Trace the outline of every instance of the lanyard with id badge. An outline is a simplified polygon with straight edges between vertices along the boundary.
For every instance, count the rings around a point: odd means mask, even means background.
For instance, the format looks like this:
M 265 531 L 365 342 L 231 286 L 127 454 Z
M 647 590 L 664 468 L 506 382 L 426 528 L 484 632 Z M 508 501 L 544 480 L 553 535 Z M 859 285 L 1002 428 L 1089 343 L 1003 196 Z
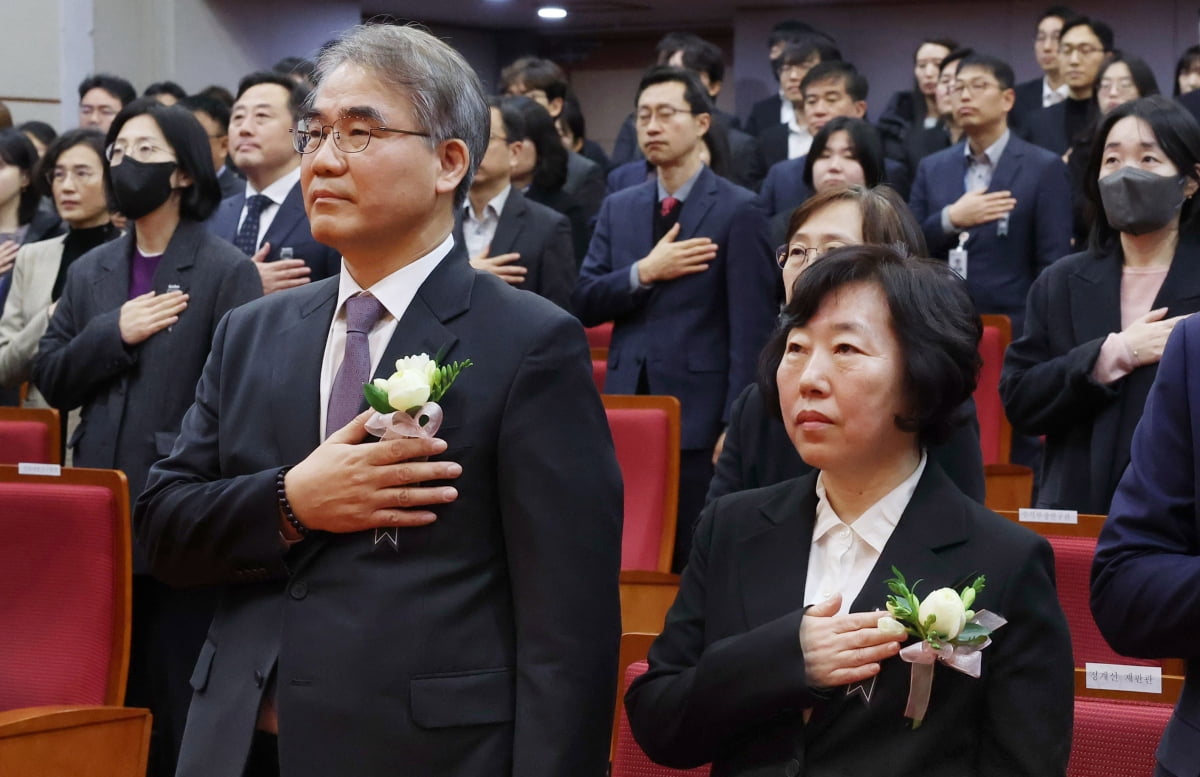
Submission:
M 968 258 L 968 253 L 965 246 L 970 236 L 966 230 L 959 233 L 959 239 L 958 246 L 952 249 L 948 253 L 948 261 L 950 268 L 958 274 L 962 279 L 966 280 L 968 272 L 967 266 Z

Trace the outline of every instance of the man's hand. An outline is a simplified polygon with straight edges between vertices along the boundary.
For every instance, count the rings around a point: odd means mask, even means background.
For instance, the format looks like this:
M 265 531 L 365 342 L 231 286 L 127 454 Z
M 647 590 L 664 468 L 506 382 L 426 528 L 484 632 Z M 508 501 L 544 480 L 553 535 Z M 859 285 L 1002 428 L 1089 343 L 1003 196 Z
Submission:
M 645 285 L 660 281 L 672 280 L 682 276 L 702 272 L 708 269 L 709 263 L 716 258 L 718 247 L 710 238 L 702 237 L 675 242 L 680 230 L 680 226 L 677 222 L 658 242 L 649 255 L 637 262 L 639 282 Z
M 1137 366 L 1157 364 L 1160 360 L 1168 338 L 1175 326 L 1188 316 L 1183 315 L 1163 320 L 1168 308 L 1163 307 L 1151 311 L 1137 319 L 1121 332 L 1121 336 L 1133 352 Z
M 456 462 L 428 462 L 424 458 L 446 451 L 446 442 L 439 439 L 402 439 L 359 445 L 367 436 L 365 425 L 372 411 L 366 411 L 329 437 L 306 458 L 286 473 L 285 492 L 297 519 L 310 529 L 341 533 L 396 526 L 423 526 L 437 519 L 434 513 L 420 507 L 448 503 L 457 499 L 457 490 L 449 486 L 421 486 L 423 482 L 458 478 L 463 468 Z
M 0 276 L 10 271 L 14 265 L 19 246 L 15 241 L 9 240 L 0 245 Z
M 811 687 L 824 688 L 840 686 L 870 678 L 880 671 L 880 662 L 897 654 L 907 635 L 889 635 L 878 628 L 877 621 L 885 612 L 852 613 L 844 615 L 836 614 L 841 605 L 841 594 L 836 595 L 807 609 L 802 620 L 799 635 L 805 666 L 807 683 Z
M 489 256 L 490 246 L 477 256 L 470 259 L 470 264 L 474 269 L 491 273 L 512 285 L 518 285 L 525 281 L 528 268 L 514 263 L 520 259 L 520 253 L 508 253 L 493 257 Z
M 309 283 L 311 270 L 301 258 L 281 259 L 271 262 L 266 259 L 271 247 L 269 242 L 264 242 L 258 251 L 253 255 L 252 260 L 259 273 L 262 282 L 264 295 L 280 290 L 299 286 Z
M 177 323 L 181 312 L 187 307 L 189 296 L 181 291 L 175 290 L 160 295 L 153 291 L 140 295 L 129 300 L 121 306 L 119 314 L 119 328 L 122 341 L 128 345 L 135 345 L 144 341 L 154 334 Z
M 966 193 L 950 206 L 948 215 L 953 226 L 959 229 L 964 229 L 1000 219 L 1015 208 L 1017 201 L 1011 195 L 1011 191 L 1000 191 L 998 192 L 974 192 Z

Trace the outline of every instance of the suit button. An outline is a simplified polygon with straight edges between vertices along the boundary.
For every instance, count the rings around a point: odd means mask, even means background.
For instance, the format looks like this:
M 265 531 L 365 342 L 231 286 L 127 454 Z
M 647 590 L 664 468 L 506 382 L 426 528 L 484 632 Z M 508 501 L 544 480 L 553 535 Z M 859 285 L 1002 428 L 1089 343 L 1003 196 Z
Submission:
M 264 683 L 264 676 L 261 670 L 255 670 L 254 675 L 255 688 L 262 688 Z
M 303 581 L 298 581 L 291 586 L 290 590 L 290 594 L 293 599 L 300 600 L 304 599 L 307 595 L 307 584 Z
M 793 758 L 787 764 L 785 768 L 785 772 L 786 777 L 796 777 L 800 773 L 801 767 L 800 760 Z

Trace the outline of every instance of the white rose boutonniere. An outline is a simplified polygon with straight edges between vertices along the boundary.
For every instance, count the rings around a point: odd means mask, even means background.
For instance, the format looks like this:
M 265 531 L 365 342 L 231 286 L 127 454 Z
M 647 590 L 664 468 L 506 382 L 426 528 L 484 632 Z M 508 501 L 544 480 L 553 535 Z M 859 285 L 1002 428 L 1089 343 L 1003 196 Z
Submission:
M 939 662 L 974 678 L 980 677 L 982 660 L 981 651 L 989 645 L 991 633 L 1007 623 L 1003 617 L 987 611 L 974 612 L 971 608 L 986 582 L 982 574 L 960 592 L 950 588 L 938 588 L 919 601 L 915 593 L 919 580 L 909 587 L 900 571 L 892 566 L 895 577 L 886 581 L 890 591 L 886 606 L 890 615 L 879 618 L 878 628 L 894 634 L 905 632 L 920 640 L 901 649 L 900 658 L 912 664 L 909 696 L 905 716 L 913 720 L 913 729 L 921 725 L 928 707 L 935 664 Z
M 433 437 L 441 426 L 443 416 L 441 407 L 437 404 L 464 369 L 472 365 L 470 359 L 449 364 L 439 364 L 438 357 L 431 358 L 425 352 L 397 360 L 395 372 L 387 379 L 380 378 L 364 385 L 364 395 L 375 412 L 368 421 L 366 427 L 368 431 L 384 440 L 408 437 Z

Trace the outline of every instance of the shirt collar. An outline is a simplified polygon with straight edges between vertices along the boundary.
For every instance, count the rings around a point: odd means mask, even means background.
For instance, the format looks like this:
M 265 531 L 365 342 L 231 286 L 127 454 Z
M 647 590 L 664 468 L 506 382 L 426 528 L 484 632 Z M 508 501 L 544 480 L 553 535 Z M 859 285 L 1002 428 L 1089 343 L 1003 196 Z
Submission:
M 447 235 L 444 241 L 424 256 L 391 273 L 366 290 L 378 299 L 393 318 L 401 317 L 421 285 L 453 248 L 454 242 L 452 235 Z M 340 276 L 336 311 L 341 311 L 346 300 L 351 296 L 364 291 L 347 270 L 343 258 Z
M 997 165 L 999 160 L 1005 149 L 1011 137 L 1011 130 L 1006 129 L 1004 133 L 990 146 L 983 152 L 986 157 L 993 168 Z M 969 138 L 965 143 L 964 155 L 970 160 L 974 160 L 975 156 L 972 152 Z
M 923 450 L 918 466 L 909 476 L 891 491 L 870 507 L 852 524 L 845 524 L 832 508 L 827 499 L 822 474 L 818 476 L 815 490 L 818 500 L 813 542 L 817 541 L 830 531 L 848 525 L 857 535 L 880 554 L 897 525 L 912 496 L 927 464 L 927 453 Z
M 656 176 L 658 199 L 660 202 L 668 196 L 672 196 L 681 202 L 686 201 L 700 173 L 705 168 L 702 164 L 695 174 L 672 194 L 667 192 L 663 184 L 661 179 Z
M 281 205 L 293 188 L 300 181 L 300 168 L 298 167 L 279 178 L 264 188 L 261 192 L 254 189 L 253 185 L 247 179 L 246 186 L 246 198 L 259 194 L 267 196 L 273 204 Z
M 1056 102 L 1066 98 L 1069 94 L 1069 90 L 1068 86 L 1065 82 L 1056 89 L 1051 88 L 1047 77 L 1043 77 L 1042 82 L 1042 95 L 1044 107 L 1052 99 L 1050 95 L 1057 95 Z
M 508 184 L 493 198 L 489 201 L 485 207 L 485 212 L 483 216 L 475 213 L 473 206 L 468 199 L 467 206 L 469 218 L 477 222 L 481 221 L 488 216 L 489 211 L 493 211 L 497 219 L 502 213 L 507 200 L 512 190 L 511 184 Z

